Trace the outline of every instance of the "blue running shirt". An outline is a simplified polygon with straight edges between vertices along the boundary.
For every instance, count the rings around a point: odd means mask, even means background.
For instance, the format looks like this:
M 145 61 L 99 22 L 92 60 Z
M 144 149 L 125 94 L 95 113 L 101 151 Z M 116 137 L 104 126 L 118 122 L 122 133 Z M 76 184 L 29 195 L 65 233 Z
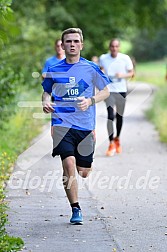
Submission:
M 52 126 L 59 126 L 66 127 L 83 130 L 93 130 L 95 127 L 95 106 L 90 106 L 86 111 L 82 111 L 78 108 L 77 103 L 79 102 L 76 97 L 84 96 L 86 99 L 95 95 L 95 87 L 102 91 L 110 82 L 96 64 L 81 57 L 79 62 L 74 64 L 68 64 L 65 59 L 54 65 L 48 68 L 48 71 L 46 77 L 42 83 L 44 91 L 48 93 L 52 93 L 52 99 L 55 104 L 54 108 L 55 110 L 52 114 Z
M 42 70 L 42 73 L 46 73 L 48 69 L 48 67 L 49 67 L 56 64 L 62 60 L 62 59 L 57 58 L 56 55 L 53 56 L 47 59 Z

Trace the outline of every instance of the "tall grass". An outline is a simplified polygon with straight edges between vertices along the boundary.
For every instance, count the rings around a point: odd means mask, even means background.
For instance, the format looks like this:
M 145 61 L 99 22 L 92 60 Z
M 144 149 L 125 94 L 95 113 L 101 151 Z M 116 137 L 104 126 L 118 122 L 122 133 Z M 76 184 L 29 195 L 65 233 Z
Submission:
M 136 69 L 136 77 L 135 77 L 137 81 L 143 81 L 154 85 L 158 87 L 158 91 L 155 94 L 154 101 L 153 99 L 152 107 L 148 110 L 146 114 L 148 117 L 154 124 L 159 133 L 160 139 L 163 142 L 167 143 L 167 82 L 166 78 L 167 74 L 167 60 L 162 60 L 160 61 L 150 62 L 137 64 Z

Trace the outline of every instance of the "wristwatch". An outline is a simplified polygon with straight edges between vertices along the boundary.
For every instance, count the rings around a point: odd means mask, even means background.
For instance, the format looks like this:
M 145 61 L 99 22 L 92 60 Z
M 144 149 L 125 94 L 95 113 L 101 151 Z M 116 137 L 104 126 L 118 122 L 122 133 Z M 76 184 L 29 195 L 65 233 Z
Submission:
M 95 103 L 95 98 L 94 97 L 90 97 L 91 101 L 91 105 L 89 106 L 93 106 Z

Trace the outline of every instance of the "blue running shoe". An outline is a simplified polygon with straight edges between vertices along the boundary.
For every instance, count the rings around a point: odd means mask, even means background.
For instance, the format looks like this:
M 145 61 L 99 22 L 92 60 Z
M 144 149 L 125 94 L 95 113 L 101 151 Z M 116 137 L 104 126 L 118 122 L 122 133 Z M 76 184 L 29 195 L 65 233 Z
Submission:
M 73 207 L 72 210 L 72 216 L 70 220 L 70 223 L 74 225 L 82 225 L 83 224 L 83 220 L 82 213 L 80 209 L 76 207 Z

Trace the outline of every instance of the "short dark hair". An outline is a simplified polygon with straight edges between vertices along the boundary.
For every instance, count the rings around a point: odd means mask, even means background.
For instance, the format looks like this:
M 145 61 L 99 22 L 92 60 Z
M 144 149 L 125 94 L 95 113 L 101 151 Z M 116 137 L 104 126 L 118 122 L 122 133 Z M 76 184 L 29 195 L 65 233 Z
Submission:
M 65 30 L 64 30 L 61 37 L 62 43 L 64 42 L 64 35 L 72 33 L 78 33 L 80 35 L 81 41 L 82 43 L 83 41 L 83 37 L 82 30 L 79 28 L 69 28 Z
M 120 40 L 118 38 L 115 38 L 111 39 L 111 40 L 109 44 L 109 46 L 110 48 L 113 41 L 118 41 L 120 46 Z

